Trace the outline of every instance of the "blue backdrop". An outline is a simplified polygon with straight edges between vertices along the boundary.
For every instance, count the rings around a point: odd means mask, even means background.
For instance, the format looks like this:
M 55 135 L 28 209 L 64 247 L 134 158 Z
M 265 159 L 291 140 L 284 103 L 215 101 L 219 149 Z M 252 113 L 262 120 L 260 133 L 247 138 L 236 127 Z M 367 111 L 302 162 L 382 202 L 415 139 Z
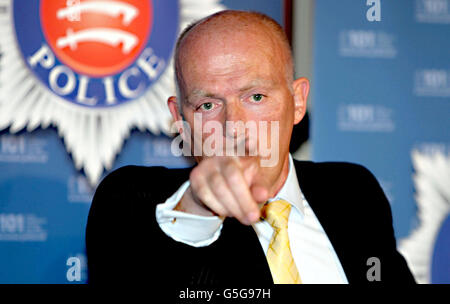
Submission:
M 393 212 L 395 232 L 398 240 L 407 239 L 415 228 L 421 226 L 415 194 L 417 190 L 413 180 L 414 169 L 411 154 L 415 149 L 423 153 L 440 151 L 449 157 L 450 148 L 450 0 L 397 0 L 365 1 L 343 0 L 339 1 L 317 0 L 315 9 L 314 38 L 314 77 L 312 84 L 314 100 L 312 120 L 313 159 L 318 161 L 333 160 L 351 161 L 365 165 L 374 173 L 390 200 Z M 425 240 L 431 243 L 431 262 L 423 266 L 430 268 L 432 263 L 431 282 L 450 282 L 450 237 L 447 224 L 438 223 L 437 234 L 430 233 Z M 447 207 L 435 212 L 445 219 L 448 215 L 449 197 L 442 197 Z M 434 202 L 427 200 L 428 207 Z M 416 252 L 424 251 L 419 247 Z M 450 184 L 447 179 L 447 189 Z
M 90 186 L 84 174 L 75 169 L 72 158 L 66 151 L 63 140 L 59 137 L 55 128 L 51 127 L 45 129 L 38 129 L 30 133 L 23 131 L 16 134 L 10 134 L 7 129 L 0 132 L 0 283 L 85 283 L 87 279 L 84 236 L 87 217 L 95 187 Z M 183 167 L 191 165 L 189 160 L 172 156 L 170 149 L 171 138 L 158 136 L 134 130 L 124 144 L 122 150 L 117 157 L 112 170 L 125 165 L 162 165 L 168 167 Z M 264 12 L 282 23 L 282 1 L 260 0 L 246 2 L 229 0 L 220 2 L 230 9 L 249 9 Z
M 392 205 L 395 232 L 399 240 L 407 238 L 420 225 L 413 178 L 414 169 L 411 154 L 413 149 L 450 152 L 450 53 L 450 0 L 381 0 L 381 21 L 368 21 L 367 12 L 373 5 L 367 5 L 367 0 L 317 0 L 315 8 L 314 37 L 314 52 L 312 90 L 314 104 L 311 112 L 313 151 L 314 161 L 339 160 L 361 163 L 370 169 L 379 180 Z M 84 231 L 94 188 L 89 185 L 83 173 L 74 168 L 73 162 L 56 130 L 52 127 L 12 135 L 6 130 L 0 132 L 0 283 L 86 283 Z M 170 138 L 133 130 L 115 161 L 113 169 L 129 164 L 180 167 L 189 165 L 188 160 L 172 157 L 170 151 Z M 429 264 L 432 282 L 449 282 L 449 256 L 450 220 L 446 218 L 432 238 L 432 250 Z M 223 4 L 229 8 L 257 10 L 269 14 L 282 24 L 282 1 L 247 1 L 223 0 Z M 79 261 L 82 273 L 75 271 Z

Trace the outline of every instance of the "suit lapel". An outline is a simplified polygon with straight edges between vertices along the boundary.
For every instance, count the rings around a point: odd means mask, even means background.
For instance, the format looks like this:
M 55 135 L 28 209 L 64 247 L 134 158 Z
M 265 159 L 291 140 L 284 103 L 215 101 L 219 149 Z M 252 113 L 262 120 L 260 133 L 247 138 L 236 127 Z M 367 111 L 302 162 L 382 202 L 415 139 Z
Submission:
M 251 282 L 256 284 L 274 284 L 264 251 L 254 230 L 251 226 L 242 225 L 236 219 L 227 218 L 224 223 L 220 238 L 210 246 L 212 251 L 208 253 L 207 259 L 212 261 L 205 267 L 210 278 L 208 282 L 220 283 L 247 284 Z M 335 202 L 333 191 L 329 191 L 330 185 L 322 175 L 327 172 L 321 172 L 316 163 L 294 161 L 296 172 L 301 190 L 326 233 L 340 261 L 349 283 L 357 282 L 358 272 L 353 262 L 356 258 L 353 248 L 351 226 L 348 215 L 343 212 Z M 216 261 L 224 261 L 219 263 Z
M 262 248 L 258 238 L 252 226 L 247 226 L 240 223 L 235 218 L 227 218 L 224 223 L 221 235 L 217 243 L 218 246 L 217 251 L 222 254 L 227 263 L 224 263 L 221 271 L 224 275 L 225 281 L 236 283 L 248 284 L 249 283 L 266 285 L 273 284 L 272 278 L 265 254 Z
M 352 237 L 349 216 L 343 212 L 341 206 L 337 202 L 335 196 L 338 194 L 331 190 L 332 188 L 326 178 L 326 172 L 320 172 L 317 164 L 307 161 L 294 161 L 295 166 L 298 179 L 301 190 L 309 204 L 313 210 L 329 239 L 340 261 L 349 282 L 351 284 L 356 276 L 353 260 L 355 260 L 353 246 L 354 245 L 351 241 Z M 335 183 L 338 181 L 330 181 Z

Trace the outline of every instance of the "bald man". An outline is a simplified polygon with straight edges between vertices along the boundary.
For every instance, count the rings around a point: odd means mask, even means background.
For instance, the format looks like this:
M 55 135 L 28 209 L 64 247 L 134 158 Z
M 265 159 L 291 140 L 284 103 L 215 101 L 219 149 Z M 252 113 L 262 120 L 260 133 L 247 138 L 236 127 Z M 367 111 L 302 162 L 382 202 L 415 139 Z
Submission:
M 97 189 L 89 214 L 86 239 L 90 283 L 123 282 L 141 284 L 219 284 L 328 283 L 415 282 L 404 259 L 397 251 L 389 203 L 374 176 L 362 166 L 346 163 L 319 163 L 294 161 L 289 153 L 289 144 L 293 128 L 305 115 L 310 82 L 305 78 L 293 79 L 293 62 L 288 42 L 282 29 L 274 20 L 262 14 L 237 11 L 222 11 L 190 25 L 179 37 L 175 52 L 177 95 L 168 98 L 168 106 L 184 144 L 183 151 L 192 153 L 197 163 L 193 168 L 175 170 L 161 167 L 124 167 L 107 176 Z

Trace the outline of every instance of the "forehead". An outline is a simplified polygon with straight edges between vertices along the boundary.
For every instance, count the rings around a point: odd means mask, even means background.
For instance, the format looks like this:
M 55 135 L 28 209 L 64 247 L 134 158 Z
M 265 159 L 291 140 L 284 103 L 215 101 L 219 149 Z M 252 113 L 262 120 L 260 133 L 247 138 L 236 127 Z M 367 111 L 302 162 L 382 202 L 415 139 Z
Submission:
M 195 32 L 188 36 L 180 47 L 179 60 L 179 66 L 184 82 L 185 86 L 189 87 L 192 83 L 202 78 L 209 77 L 222 78 L 260 78 L 261 80 L 269 78 L 276 78 L 280 76 L 284 77 L 285 73 L 285 65 L 282 59 L 282 50 L 279 41 L 265 31 L 260 27 L 256 26 L 254 27 L 249 27 L 239 30 L 233 27 L 223 29 L 223 27 L 215 31 L 211 29 Z

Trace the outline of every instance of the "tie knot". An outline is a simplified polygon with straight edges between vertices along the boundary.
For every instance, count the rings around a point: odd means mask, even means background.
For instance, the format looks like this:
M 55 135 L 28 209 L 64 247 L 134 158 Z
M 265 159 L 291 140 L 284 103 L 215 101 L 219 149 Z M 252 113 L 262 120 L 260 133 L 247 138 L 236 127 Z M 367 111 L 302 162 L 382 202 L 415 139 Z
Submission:
M 276 200 L 278 201 L 273 201 L 265 205 L 262 210 L 262 214 L 263 218 L 267 220 L 271 226 L 275 229 L 287 229 L 289 214 L 291 210 L 291 205 L 287 202 L 283 200 Z

